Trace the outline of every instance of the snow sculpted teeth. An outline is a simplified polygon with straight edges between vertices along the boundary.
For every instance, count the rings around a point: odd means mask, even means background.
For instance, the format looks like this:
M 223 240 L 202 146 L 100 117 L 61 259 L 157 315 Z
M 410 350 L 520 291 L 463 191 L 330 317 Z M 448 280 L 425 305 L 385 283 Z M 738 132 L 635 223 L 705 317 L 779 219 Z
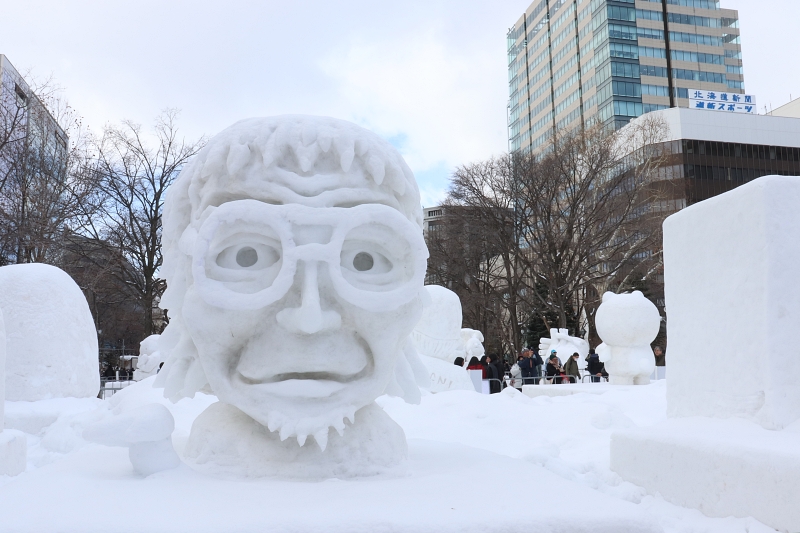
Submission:
M 367 161 L 367 168 L 374 180 L 378 185 L 382 184 L 385 174 L 385 167 L 382 159 L 375 155 L 371 155 Z
M 314 433 L 314 438 L 323 453 L 327 447 L 328 439 L 328 428 L 324 429 Z

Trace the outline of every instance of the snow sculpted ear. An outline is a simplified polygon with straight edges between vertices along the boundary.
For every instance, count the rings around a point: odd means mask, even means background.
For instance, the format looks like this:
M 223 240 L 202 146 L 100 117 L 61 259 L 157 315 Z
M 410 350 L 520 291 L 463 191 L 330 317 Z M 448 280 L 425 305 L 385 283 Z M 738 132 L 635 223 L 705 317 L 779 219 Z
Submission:
M 612 292 L 609 291 L 604 293 L 602 298 L 602 302 L 606 302 L 609 301 L 616 296 L 616 294 Z

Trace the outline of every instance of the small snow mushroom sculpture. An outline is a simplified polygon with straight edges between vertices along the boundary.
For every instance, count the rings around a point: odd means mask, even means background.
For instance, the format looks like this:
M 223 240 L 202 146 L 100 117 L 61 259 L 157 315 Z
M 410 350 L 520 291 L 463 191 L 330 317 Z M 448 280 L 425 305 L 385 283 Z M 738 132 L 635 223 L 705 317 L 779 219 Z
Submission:
M 281 475 L 315 477 L 372 475 L 401 462 L 408 452 L 403 431 L 373 401 L 384 392 L 418 403 L 427 375 L 408 337 L 423 311 L 427 249 L 422 234 L 419 192 L 414 177 L 398 152 L 387 141 L 353 124 L 332 118 L 303 116 L 244 119 L 214 137 L 182 173 L 168 194 L 164 218 L 164 275 L 169 286 L 162 300 L 172 318 L 163 336 L 170 339 L 166 361 L 155 382 L 173 400 L 209 389 L 220 399 L 196 419 L 183 457 L 197 469 L 247 476 Z M 317 446 L 303 446 L 310 436 Z
M 180 460 L 173 447 L 171 436 L 175 426 L 173 416 L 165 406 L 155 403 L 151 403 L 136 408 L 90 426 L 83 433 L 84 438 L 89 441 L 109 446 L 129 447 L 129 458 L 136 472 L 144 476 L 180 466 Z
M 610 384 L 633 385 L 648 384 L 656 363 L 650 345 L 659 333 L 661 318 L 656 306 L 638 291 L 626 294 L 617 294 L 606 292 L 596 313 L 595 321 L 598 334 L 604 342 L 597 348 L 597 352 L 609 375 Z

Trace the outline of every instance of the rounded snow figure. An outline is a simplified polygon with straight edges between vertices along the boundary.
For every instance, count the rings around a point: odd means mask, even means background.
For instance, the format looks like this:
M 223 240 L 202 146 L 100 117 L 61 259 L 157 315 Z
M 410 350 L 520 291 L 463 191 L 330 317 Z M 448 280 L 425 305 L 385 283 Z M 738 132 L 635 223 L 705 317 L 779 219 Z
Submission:
M 598 334 L 604 342 L 597 349 L 600 360 L 604 362 L 611 384 L 626 385 L 635 385 L 648 384 L 656 363 L 650 345 L 659 333 L 661 318 L 655 305 L 643 296 L 639 290 L 628 294 L 617 294 L 606 292 L 596 313 L 595 321 Z
M 426 307 L 419 322 L 414 328 L 411 337 L 423 363 L 429 372 L 431 392 L 443 392 L 451 390 L 475 390 L 466 370 L 453 364 L 458 357 L 466 358 L 464 331 L 473 332 L 483 338 L 479 331 L 462 329 L 462 308 L 459 296 L 445 287 L 428 284 L 425 288 L 430 298 L 430 302 Z M 479 357 L 483 355 L 482 347 Z
M 6 399 L 10 401 L 33 401 L 66 397 L 89 398 L 96 397 L 100 387 L 97 332 L 86 298 L 77 284 L 65 271 L 50 265 L 32 263 L 11 265 L 0 268 L 0 307 L 5 318 L 6 342 Z
M 183 458 L 199 470 L 244 476 L 345 477 L 377 474 L 402 462 L 408 451 L 403 430 L 373 401 L 384 392 L 417 403 L 427 376 L 408 337 L 422 314 L 427 251 L 423 238 L 419 192 L 414 177 L 398 152 L 383 139 L 351 123 L 325 117 L 285 116 L 242 120 L 213 138 L 184 170 L 169 192 L 164 215 L 164 273 L 169 287 L 162 301 L 172 317 L 161 346 L 168 357 L 155 382 L 173 400 L 207 389 L 220 399 L 196 419 Z

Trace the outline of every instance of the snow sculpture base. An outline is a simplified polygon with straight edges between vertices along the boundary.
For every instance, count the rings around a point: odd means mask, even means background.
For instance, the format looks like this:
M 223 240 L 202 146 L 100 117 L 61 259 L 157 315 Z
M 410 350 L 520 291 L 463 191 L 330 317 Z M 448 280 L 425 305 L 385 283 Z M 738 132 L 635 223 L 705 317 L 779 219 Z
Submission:
M 420 355 L 420 359 L 427 369 L 430 375 L 431 388 L 431 392 L 444 392 L 454 390 L 474 390 L 474 385 L 467 371 L 463 368 L 436 358 Z
M 597 383 L 592 383 L 588 382 L 584 383 L 527 385 L 522 386 L 522 393 L 529 397 L 533 398 L 541 396 L 555 397 L 562 396 L 568 396 L 578 394 L 590 394 L 597 395 L 604 394 L 611 391 L 623 392 L 629 391 L 630 387 L 623 387 L 612 385 L 607 382 Z
M 719 517 L 733 516 L 742 517 L 751 516 L 780 531 L 800 531 L 800 507 L 796 504 L 800 489 L 800 431 L 769 431 L 747 421 L 734 419 L 724 420 L 697 417 L 671 420 L 659 427 L 614 433 L 611 442 L 611 468 L 626 480 L 645 488 L 651 493 L 660 493 L 663 498 L 678 505 L 699 509 L 708 516 Z
M 15 476 L 25 471 L 27 460 L 27 441 L 25 436 L 21 431 L 8 430 L 0 431 L 0 475 L 4 475 Z
M 245 477 L 274 477 L 313 479 L 371 476 L 394 471 L 407 457 L 408 451 L 404 431 L 374 402 L 355 413 L 355 424 L 346 423 L 342 437 L 334 429 L 329 430 L 328 441 L 324 452 L 311 436 L 302 447 L 295 438 L 280 439 L 278 432 L 272 432 L 233 406 L 218 401 L 206 409 L 195 421 L 184 452 L 184 460 L 197 471 L 214 475 Z

